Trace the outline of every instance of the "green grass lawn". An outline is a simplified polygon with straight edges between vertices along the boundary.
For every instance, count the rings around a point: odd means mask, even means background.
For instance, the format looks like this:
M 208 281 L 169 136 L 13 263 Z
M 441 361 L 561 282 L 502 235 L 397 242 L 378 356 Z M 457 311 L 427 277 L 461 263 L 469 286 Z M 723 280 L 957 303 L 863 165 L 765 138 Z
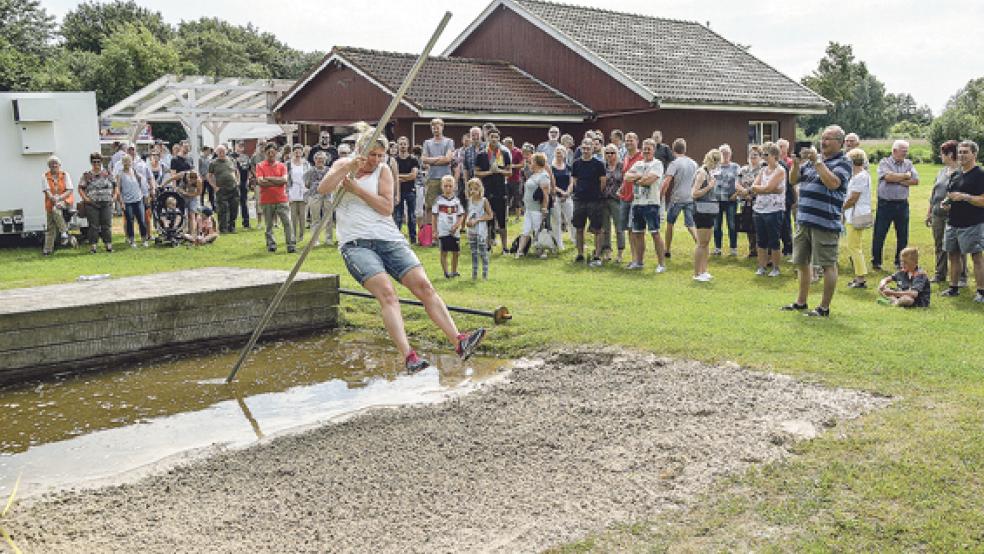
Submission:
M 711 258 L 712 283 L 691 281 L 693 243 L 685 232 L 677 234 L 668 274 L 654 275 L 654 253 L 649 249 L 646 272 L 629 272 L 615 266 L 596 269 L 573 265 L 571 251 L 558 258 L 512 260 L 493 254 L 489 282 L 470 282 L 470 256 L 463 252 L 460 280 L 447 281 L 441 275 L 436 248 L 417 251 L 439 290 L 449 303 L 484 308 L 508 305 L 515 320 L 492 330 L 484 345 L 486 353 L 512 357 L 551 345 L 615 344 L 710 362 L 733 360 L 755 369 L 778 371 L 827 385 L 860 388 L 898 398 L 890 408 L 834 428 L 819 439 L 800 445 L 790 461 L 765 466 L 724 482 L 692 509 L 655 516 L 652 521 L 632 522 L 564 548 L 569 551 L 612 550 L 860 550 L 867 551 L 984 549 L 984 443 L 981 438 L 984 401 L 984 341 L 980 337 L 984 306 L 973 303 L 970 289 L 954 300 L 933 296 L 931 309 L 902 311 L 875 304 L 876 292 L 847 289 L 851 265 L 841 258 L 842 277 L 829 320 L 815 320 L 777 310 L 795 298 L 796 282 L 792 268 L 784 263 L 781 279 L 755 277 L 742 234 L 740 258 Z M 213 247 L 128 250 L 118 238 L 117 253 L 91 255 L 80 249 L 42 259 L 39 248 L 0 250 L 0 286 L 8 288 L 67 282 L 82 274 L 109 273 L 118 276 L 209 266 L 229 266 L 290 269 L 297 256 L 265 253 L 261 231 L 224 236 Z M 922 184 L 913 190 L 910 244 L 920 247 L 925 266 L 932 266 L 932 239 L 922 220 L 937 167 L 921 165 Z M 349 324 L 382 331 L 375 303 L 344 296 L 343 313 Z M 321 247 L 307 259 L 305 271 L 341 273 L 343 287 L 355 287 L 336 250 Z M 406 308 L 408 330 L 426 349 L 444 347 L 421 310 Z M 458 317 L 460 326 L 472 327 L 486 322 L 476 317 Z M 819 299 L 819 284 L 810 295 L 811 306 Z M 891 233 L 885 251 L 895 251 Z

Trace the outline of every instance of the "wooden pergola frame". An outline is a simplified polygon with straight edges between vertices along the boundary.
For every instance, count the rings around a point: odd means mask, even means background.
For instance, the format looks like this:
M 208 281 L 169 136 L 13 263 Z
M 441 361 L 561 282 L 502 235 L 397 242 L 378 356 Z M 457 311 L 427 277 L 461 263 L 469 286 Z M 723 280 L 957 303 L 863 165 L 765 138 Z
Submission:
M 131 140 L 135 140 L 140 130 L 147 122 L 178 122 L 183 125 L 189 137 L 192 156 L 196 163 L 202 143 L 202 127 L 211 132 L 214 142 L 218 142 L 221 133 L 229 123 L 275 123 L 272 117 L 272 108 L 286 91 L 294 84 L 294 80 L 278 79 L 226 78 L 218 79 L 202 76 L 179 76 L 167 74 L 142 88 L 101 113 L 100 120 L 123 121 L 129 125 Z M 293 124 L 279 124 L 289 138 L 297 126 Z

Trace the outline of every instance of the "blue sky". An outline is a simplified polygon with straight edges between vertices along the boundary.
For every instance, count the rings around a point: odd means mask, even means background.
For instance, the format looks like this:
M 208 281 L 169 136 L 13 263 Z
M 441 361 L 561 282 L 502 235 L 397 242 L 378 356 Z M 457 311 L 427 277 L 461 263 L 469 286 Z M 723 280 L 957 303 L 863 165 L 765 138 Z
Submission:
M 908 92 L 938 115 L 949 96 L 971 79 L 984 75 L 984 2 L 945 0 L 930 2 L 910 0 L 841 2 L 832 9 L 815 2 L 752 2 L 742 3 L 719 0 L 673 0 L 661 2 L 650 0 L 622 0 L 616 3 L 599 0 L 564 0 L 567 4 L 585 5 L 627 12 L 709 23 L 714 30 L 734 42 L 751 46 L 751 53 L 797 80 L 814 69 L 829 40 L 852 44 L 855 53 L 886 86 L 889 92 Z M 237 24 L 252 23 L 290 45 L 301 50 L 326 50 L 339 45 L 418 53 L 446 10 L 453 12 L 453 19 L 435 50 L 439 52 L 488 6 L 488 0 L 382 0 L 344 3 L 333 0 L 291 0 L 281 3 L 261 2 L 254 0 L 172 0 L 137 3 L 160 12 L 171 23 L 205 16 L 222 18 Z M 77 0 L 42 0 L 42 5 L 57 18 L 77 6 Z M 966 53 L 962 56 L 955 50 L 959 44 Z

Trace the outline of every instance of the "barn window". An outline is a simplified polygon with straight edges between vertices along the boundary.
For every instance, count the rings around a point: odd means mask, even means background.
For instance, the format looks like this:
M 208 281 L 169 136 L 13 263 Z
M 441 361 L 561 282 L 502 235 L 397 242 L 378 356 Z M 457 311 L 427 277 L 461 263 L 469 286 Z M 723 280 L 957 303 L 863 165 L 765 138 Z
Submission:
M 765 142 L 773 142 L 779 139 L 779 125 L 778 121 L 750 121 L 748 131 L 749 144 L 754 144 L 759 145 Z

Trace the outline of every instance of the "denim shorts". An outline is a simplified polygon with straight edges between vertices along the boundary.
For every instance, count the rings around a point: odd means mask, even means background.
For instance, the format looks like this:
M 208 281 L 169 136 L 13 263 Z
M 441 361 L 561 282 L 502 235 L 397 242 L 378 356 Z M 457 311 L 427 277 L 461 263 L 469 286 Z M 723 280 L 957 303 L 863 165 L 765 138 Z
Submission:
M 366 280 L 384 271 L 398 281 L 412 269 L 422 265 L 407 243 L 399 241 L 390 241 L 359 239 L 344 243 L 339 249 L 349 272 L 360 284 L 364 284 Z
M 668 225 L 674 225 L 681 211 L 684 215 L 684 223 L 686 227 L 691 228 L 695 227 L 694 214 L 694 202 L 678 202 L 669 204 L 667 212 L 667 221 Z
M 647 227 L 651 233 L 659 232 L 660 223 L 660 205 L 656 204 L 648 205 L 633 205 L 631 211 L 631 230 L 636 233 L 642 233 L 646 231 Z

